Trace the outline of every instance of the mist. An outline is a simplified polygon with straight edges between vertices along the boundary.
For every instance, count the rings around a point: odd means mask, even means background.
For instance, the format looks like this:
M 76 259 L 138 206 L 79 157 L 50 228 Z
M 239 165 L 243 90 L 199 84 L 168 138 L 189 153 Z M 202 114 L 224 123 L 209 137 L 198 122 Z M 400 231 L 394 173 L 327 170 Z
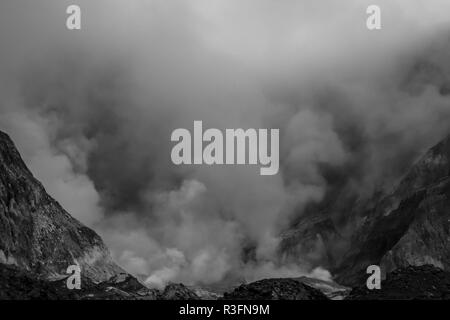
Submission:
M 0 3 L 0 129 L 10 134 L 31 170 L 47 189 L 73 216 L 97 231 L 109 246 L 116 261 L 129 272 L 143 277 L 148 285 L 160 287 L 169 282 L 180 281 L 189 284 L 209 284 L 236 279 L 255 280 L 259 278 L 308 275 L 329 279 L 332 275 L 304 257 L 288 265 L 281 263 L 277 250 L 280 234 L 311 203 L 318 203 L 338 184 L 350 192 L 370 194 L 377 188 L 391 185 L 421 153 L 449 133 L 450 107 L 450 33 L 449 2 L 444 0 L 418 1 L 377 1 L 382 10 L 382 30 L 368 31 L 365 25 L 368 1 L 280 1 L 269 0 L 121 1 L 19 1 Z M 171 132 L 177 128 L 191 128 L 194 120 L 201 120 L 206 128 L 280 128 L 280 172 L 274 176 L 260 176 L 258 166 L 174 166 L 170 160 Z M 82 9 L 82 30 L 70 31 L 65 28 L 66 7 L 76 2 Z M 340 181 L 326 177 L 323 167 L 339 172 Z

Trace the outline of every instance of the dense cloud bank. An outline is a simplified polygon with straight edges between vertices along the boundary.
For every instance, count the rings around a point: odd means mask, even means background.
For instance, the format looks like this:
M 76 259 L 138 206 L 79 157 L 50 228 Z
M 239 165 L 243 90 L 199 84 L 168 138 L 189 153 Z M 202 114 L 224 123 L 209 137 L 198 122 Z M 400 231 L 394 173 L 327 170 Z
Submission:
M 318 277 L 330 277 L 327 272 L 303 260 L 291 265 L 280 265 L 276 253 L 279 232 L 311 202 L 318 202 L 337 185 L 351 192 L 371 193 L 377 187 L 390 184 L 418 154 L 447 133 L 450 115 L 449 2 L 444 0 L 420 1 L 378 1 L 382 9 L 382 30 L 370 33 L 365 27 L 366 1 L 274 1 L 270 0 L 122 1 L 76 1 L 82 7 L 82 31 L 65 30 L 65 8 L 74 1 L 42 1 L 3 1 L 0 6 L 0 129 L 11 134 L 32 170 L 53 196 L 77 218 L 99 231 L 111 248 L 118 263 L 134 274 L 145 275 L 149 284 L 161 285 L 168 281 L 213 283 L 229 279 L 253 279 L 271 276 L 295 276 L 312 272 Z M 259 176 L 257 166 L 176 167 L 170 161 L 170 133 L 177 127 L 192 129 L 193 120 L 202 120 L 205 127 L 221 128 L 280 128 L 280 173 L 275 176 Z

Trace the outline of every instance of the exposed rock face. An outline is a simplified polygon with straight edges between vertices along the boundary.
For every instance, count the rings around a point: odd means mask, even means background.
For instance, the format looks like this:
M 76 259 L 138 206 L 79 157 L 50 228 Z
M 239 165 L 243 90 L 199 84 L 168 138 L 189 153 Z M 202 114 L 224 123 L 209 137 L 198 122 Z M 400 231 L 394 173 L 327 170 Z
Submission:
M 114 276 L 108 280 L 100 283 L 97 283 L 86 277 L 82 277 L 81 286 L 81 290 L 69 290 L 67 287 L 67 278 L 51 281 L 43 278 L 38 274 L 21 269 L 16 266 L 10 265 L 0 264 L 0 300 L 197 300 L 201 299 L 194 291 L 181 284 L 169 284 L 163 291 L 148 288 L 137 279 L 129 274 L 123 273 Z
M 291 224 L 290 228 L 281 234 L 281 240 L 279 248 L 280 257 L 287 263 L 299 263 L 304 268 L 310 267 L 311 270 L 318 266 L 330 270 L 334 270 L 341 265 L 351 243 L 351 230 L 359 230 L 367 218 L 365 215 L 376 207 L 383 196 L 382 190 L 378 190 L 372 195 L 365 194 L 360 195 L 356 194 L 354 189 L 346 187 L 345 182 L 330 189 L 321 203 L 310 203 L 299 217 Z
M 351 285 L 362 283 L 366 277 L 365 271 L 368 265 L 375 264 L 380 265 L 385 273 L 409 265 L 418 265 L 430 264 L 448 270 L 450 267 L 450 136 L 429 151 L 423 158 L 414 165 L 391 194 L 385 197 L 371 210 L 365 213 L 366 221 L 356 233 L 352 239 L 352 246 L 345 258 L 336 270 L 339 275 L 338 282 Z
M 294 262 L 304 266 L 308 264 L 312 266 L 318 265 L 328 267 L 334 265 L 336 259 L 334 253 L 334 248 L 333 244 L 344 241 L 335 227 L 331 219 L 324 215 L 319 213 L 308 213 L 301 217 L 292 228 L 282 234 L 279 250 L 285 262 Z
M 155 289 L 149 289 L 144 285 L 136 278 L 126 273 L 122 273 L 114 276 L 105 282 L 98 284 L 94 287 L 97 291 L 92 295 L 98 299 L 103 297 L 105 292 L 110 292 L 115 294 L 122 299 L 149 300 L 155 300 L 159 298 L 160 294 L 159 290 Z
M 412 266 L 400 269 L 388 274 L 386 280 L 382 282 L 380 290 L 368 290 L 366 286 L 362 286 L 358 288 L 353 289 L 346 299 L 351 300 L 404 300 L 408 299 L 421 300 L 435 300 L 450 299 L 450 272 L 445 271 L 430 265 L 422 266 Z
M 95 283 L 88 278 L 82 277 L 81 290 L 71 290 L 67 289 L 66 278 L 54 281 L 50 281 L 45 279 L 41 279 L 39 274 L 32 273 L 12 265 L 0 264 L 0 300 L 157 300 L 160 296 L 160 291 L 147 288 L 138 282 L 137 279 L 127 274 L 121 274 L 101 283 Z
M 389 192 L 378 191 L 371 197 L 350 198 L 344 191 L 333 194 L 321 204 L 309 210 L 294 224 L 292 228 L 283 234 L 280 250 L 282 256 L 292 261 L 311 263 L 312 267 L 319 265 L 331 270 L 336 277 L 336 282 L 349 286 L 354 286 L 364 283 L 367 277 L 366 268 L 373 264 L 380 265 L 384 274 L 396 269 L 411 265 L 416 266 L 430 264 L 446 270 L 450 269 L 450 135 L 430 150 L 406 172 L 404 178 Z M 347 219 L 346 230 L 355 230 L 351 236 L 341 236 L 341 227 L 337 228 L 331 217 L 344 212 Z
M 320 291 L 331 300 L 343 300 L 348 294 L 351 290 L 350 288 L 340 285 L 332 281 L 328 281 L 317 279 L 306 277 L 294 278 L 296 280 Z
M 248 284 L 241 285 L 229 293 L 224 293 L 224 299 L 231 300 L 329 300 L 322 292 L 303 283 L 295 279 L 283 278 L 281 279 L 268 279 L 262 280 Z
M 71 216 L 53 199 L 46 192 L 40 182 L 35 179 L 24 163 L 9 136 L 0 131 L 0 263 L 13 264 L 23 269 L 35 272 L 41 275 L 50 276 L 65 274 L 67 267 L 74 264 L 80 264 L 83 276 L 95 281 L 103 281 L 124 271 L 112 261 L 109 251 L 104 244 L 101 238 L 92 230 L 83 225 Z
M 75 298 L 74 293 L 76 292 L 64 292 L 60 290 L 58 286 L 48 281 L 40 279 L 34 274 L 29 273 L 12 266 L 0 264 L 0 300 L 24 300 L 37 299 L 48 300 L 63 299 L 64 297 L 71 298 Z
M 165 300 L 198 300 L 200 299 L 198 295 L 192 290 L 188 288 L 182 284 L 176 284 L 172 283 L 167 285 L 164 290 L 159 297 L 160 299 Z
M 407 231 L 395 245 L 383 256 L 381 263 L 388 271 L 400 267 L 411 265 L 431 264 L 446 270 L 450 270 L 450 224 L 450 136 L 428 152 L 425 156 L 409 173 L 399 186 L 398 193 L 404 198 L 413 195 L 424 195 L 414 212 L 415 216 Z

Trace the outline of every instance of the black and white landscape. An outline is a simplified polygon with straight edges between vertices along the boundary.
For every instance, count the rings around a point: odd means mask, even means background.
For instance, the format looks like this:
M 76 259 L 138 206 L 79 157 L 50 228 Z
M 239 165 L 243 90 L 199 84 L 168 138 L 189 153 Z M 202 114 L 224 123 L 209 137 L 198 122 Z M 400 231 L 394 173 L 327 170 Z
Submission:
M 97 1 L 6 0 L 0 2 L 0 299 L 81 299 L 212 300 L 450 299 L 450 54 L 450 2 L 443 0 L 417 1 L 401 0 L 360 1 L 184 0 Z M 202 121 L 203 129 L 216 128 L 223 132 L 230 128 L 279 129 L 279 170 L 270 175 L 260 175 L 260 164 L 174 164 L 170 156 L 174 145 L 170 135 L 178 128 L 192 130 L 194 121 Z M 66 8 L 74 3 L 81 8 L 81 29 L 68 30 Z M 367 289 L 367 266 L 380 266 L 383 281 L 379 290 Z M 367 29 L 367 6 L 374 4 L 381 8 L 381 29 Z M 73 264 L 81 268 L 81 290 L 67 288 L 67 268 Z

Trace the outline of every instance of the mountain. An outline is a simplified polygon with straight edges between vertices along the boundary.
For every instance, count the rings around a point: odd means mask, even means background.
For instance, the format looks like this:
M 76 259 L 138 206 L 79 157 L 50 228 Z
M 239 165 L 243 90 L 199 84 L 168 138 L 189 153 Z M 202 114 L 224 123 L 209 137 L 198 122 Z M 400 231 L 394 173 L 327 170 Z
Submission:
M 450 270 L 450 136 L 432 148 L 417 162 L 410 169 L 396 187 L 393 192 L 379 200 L 375 206 L 363 214 L 365 221 L 352 237 L 350 248 L 335 272 L 338 274 L 337 281 L 342 284 L 353 285 L 360 283 L 367 277 L 365 273 L 367 266 L 374 264 L 381 266 L 383 272 L 387 273 L 398 268 L 430 264 L 445 270 Z
M 80 264 L 83 276 L 97 282 L 106 280 L 125 271 L 114 263 L 107 248 L 100 237 L 92 230 L 83 225 L 67 213 L 58 202 L 48 195 L 40 182 L 35 179 L 24 163 L 13 142 L 7 134 L 0 131 L 0 263 L 14 265 L 24 270 L 37 273 L 45 277 L 51 277 L 65 275 L 68 265 Z
M 62 208 L 60 204 L 47 194 L 43 186 L 32 174 L 26 166 L 14 144 L 8 135 L 0 131 L 0 300 L 9 299 L 67 299 L 162 300 L 182 300 L 200 299 L 195 292 L 181 284 L 170 284 L 162 291 L 148 288 L 136 278 L 127 273 L 112 261 L 110 253 L 100 237 L 92 230 L 80 223 Z M 66 283 L 68 274 L 66 274 L 67 266 L 78 264 L 81 268 L 81 290 L 68 290 Z
M 410 266 L 432 265 L 450 271 L 450 135 L 433 147 L 408 170 L 390 192 L 378 191 L 371 196 L 354 197 L 346 195 L 344 191 L 334 195 L 318 206 L 309 209 L 294 223 L 290 229 L 283 233 L 280 248 L 280 255 L 290 261 L 298 261 L 304 259 L 314 267 L 319 265 L 331 270 L 337 282 L 347 286 L 357 286 L 365 282 L 367 278 L 366 270 L 369 265 L 380 265 L 384 275 L 394 270 Z M 342 213 L 346 214 L 346 230 L 334 222 L 332 218 Z
M 337 282 L 326 282 L 309 278 L 267 279 L 248 284 L 244 284 L 224 294 L 224 299 L 340 299 L 348 294 L 348 289 L 342 285 L 354 287 L 347 299 L 410 298 L 449 298 L 450 240 L 450 136 L 432 148 L 407 171 L 405 175 L 389 194 L 378 193 L 363 201 L 351 197 L 341 202 L 330 201 L 315 212 L 313 207 L 295 223 L 291 229 L 284 233 L 280 250 L 287 260 L 298 257 L 330 268 Z M 216 299 L 221 296 L 205 290 L 194 290 L 181 284 L 171 284 L 161 291 L 148 288 L 114 263 L 106 246 L 98 235 L 72 217 L 52 198 L 47 194 L 40 182 L 35 179 L 24 163 L 9 136 L 0 131 L 0 299 L 144 299 L 151 300 L 184 299 Z M 380 265 L 387 277 L 380 292 L 368 292 L 363 285 L 367 277 L 366 268 L 372 264 Z M 349 222 L 355 230 L 351 237 L 345 237 L 327 212 L 348 211 L 355 220 Z M 76 263 L 82 268 L 82 289 L 71 291 L 66 286 L 66 268 Z M 423 286 L 426 297 L 420 294 Z

